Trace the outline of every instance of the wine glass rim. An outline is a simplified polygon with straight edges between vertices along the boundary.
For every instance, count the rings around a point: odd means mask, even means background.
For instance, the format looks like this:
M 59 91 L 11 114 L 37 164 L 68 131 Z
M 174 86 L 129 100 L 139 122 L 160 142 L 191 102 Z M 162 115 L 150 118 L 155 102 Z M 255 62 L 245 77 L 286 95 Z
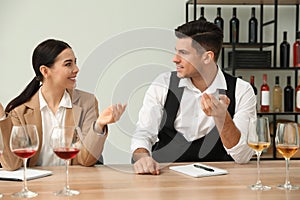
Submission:
M 257 116 L 252 116 L 254 117 L 250 117 L 250 121 L 254 121 L 265 120 L 269 122 L 269 118 L 265 116 L 259 116 L 261 117 Z
M 52 130 L 52 131 L 56 129 L 69 128 L 67 129 L 71 128 L 78 131 L 78 129 L 80 133 L 81 131 L 81 130 L 79 126 L 73 125 L 66 125 L 68 126 L 62 125 L 57 125 L 59 126 L 54 126 Z M 81 134 L 79 134 L 81 139 L 82 139 L 81 136 Z
M 13 125 L 12 128 L 13 128 L 16 127 L 14 128 L 25 127 L 32 127 L 36 128 L 38 127 L 34 124 L 22 124 L 20 125 Z
M 277 132 L 280 127 L 285 127 L 289 125 L 294 126 L 300 128 L 298 123 L 294 122 L 278 122 L 276 126 L 277 127 L 276 132 Z
M 37 128 L 36 125 L 32 124 L 25 124 L 21 125 L 13 125 L 12 130 L 12 132 L 10 136 L 9 143 L 9 147 L 12 152 L 14 148 L 15 150 L 15 147 L 13 147 L 13 141 L 15 136 L 18 135 L 19 131 L 21 131 L 23 136 L 25 136 L 26 134 L 26 138 L 30 138 L 30 144 L 33 141 L 35 141 L 34 144 L 29 145 L 31 146 L 28 148 L 34 150 L 38 150 L 38 149 L 40 142 L 40 141 Z M 19 148 L 23 148 L 25 147 L 21 147 Z M 21 137 L 23 138 L 25 137 Z
M 74 125 L 59 125 L 57 126 L 52 127 L 55 128 L 79 128 L 79 126 L 74 126 L 76 125 L 72 126 Z
M 70 125 L 64 126 L 65 125 L 61 125 L 53 127 L 51 133 L 51 138 L 53 134 L 56 129 L 63 129 L 61 128 L 73 129 L 75 130 L 81 142 L 84 141 L 84 138 L 81 132 L 81 128 L 78 126 L 74 125 Z
M 265 120 L 269 121 L 269 118 L 265 116 L 261 116 L 263 117 L 257 117 L 256 120 Z

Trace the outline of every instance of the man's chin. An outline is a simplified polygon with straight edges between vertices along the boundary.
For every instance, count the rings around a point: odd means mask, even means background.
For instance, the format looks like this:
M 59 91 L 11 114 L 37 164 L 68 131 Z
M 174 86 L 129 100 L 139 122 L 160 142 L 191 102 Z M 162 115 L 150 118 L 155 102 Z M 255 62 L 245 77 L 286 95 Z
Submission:
M 183 74 L 179 72 L 177 72 L 177 77 L 180 78 L 184 78 Z
M 177 77 L 180 78 L 186 78 L 184 74 L 179 72 L 177 72 Z

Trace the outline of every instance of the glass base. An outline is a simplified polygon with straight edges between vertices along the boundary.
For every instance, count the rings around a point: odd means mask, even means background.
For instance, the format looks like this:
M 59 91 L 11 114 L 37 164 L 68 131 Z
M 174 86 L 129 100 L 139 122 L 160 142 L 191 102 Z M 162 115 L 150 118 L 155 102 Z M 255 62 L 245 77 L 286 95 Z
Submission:
M 12 194 L 12 197 L 21 198 L 32 198 L 38 196 L 38 193 L 30 191 L 26 190 L 28 191 L 23 191 Z
M 281 184 L 283 185 L 278 185 L 277 188 L 287 190 L 298 190 L 299 188 L 299 186 L 288 184 Z
M 79 191 L 75 190 L 68 189 L 64 188 L 63 190 L 58 191 L 54 193 L 56 196 L 70 196 L 79 195 L 80 193 Z
M 269 186 L 267 186 L 259 184 L 253 184 L 255 185 L 251 185 L 248 187 L 252 190 L 259 190 L 266 191 L 264 190 L 269 190 L 272 188 Z
M 0 192 L 0 198 L 4 197 L 3 196 Z

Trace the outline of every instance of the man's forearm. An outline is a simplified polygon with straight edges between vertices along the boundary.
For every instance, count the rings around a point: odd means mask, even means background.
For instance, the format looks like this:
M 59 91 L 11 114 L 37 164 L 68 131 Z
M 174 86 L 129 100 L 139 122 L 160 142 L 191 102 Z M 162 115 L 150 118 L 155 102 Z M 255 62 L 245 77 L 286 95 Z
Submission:
M 221 139 L 224 146 L 229 149 L 235 146 L 239 142 L 241 135 L 240 131 L 238 130 L 233 121 L 229 113 L 227 111 L 226 114 L 224 118 L 219 118 L 215 117 L 214 119 L 215 119 L 216 126 L 220 134 Z

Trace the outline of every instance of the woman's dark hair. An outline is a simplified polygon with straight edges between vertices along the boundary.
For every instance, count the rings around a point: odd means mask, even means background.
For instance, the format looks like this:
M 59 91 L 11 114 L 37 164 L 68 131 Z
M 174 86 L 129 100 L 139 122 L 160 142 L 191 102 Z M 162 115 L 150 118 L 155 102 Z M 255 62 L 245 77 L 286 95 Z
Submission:
M 223 33 L 221 29 L 219 27 L 212 23 L 207 21 L 200 20 L 196 20 L 184 24 L 180 26 L 175 29 L 175 33 L 176 37 L 180 39 L 181 38 L 191 37 L 192 39 L 192 46 L 197 50 L 199 50 L 199 45 L 205 49 L 207 51 L 212 51 L 214 54 L 215 62 L 217 62 L 223 43 Z
M 43 76 L 40 71 L 40 66 L 44 65 L 50 68 L 54 63 L 57 56 L 64 50 L 71 47 L 66 43 L 65 42 L 53 39 L 48 39 L 39 44 L 34 50 L 32 57 L 32 63 L 35 74 L 36 75 L 32 80 L 21 93 L 21 94 L 12 100 L 10 101 L 5 110 L 6 113 L 8 113 L 15 108 L 29 100 L 39 89 L 41 84 L 39 83 L 43 80 Z

